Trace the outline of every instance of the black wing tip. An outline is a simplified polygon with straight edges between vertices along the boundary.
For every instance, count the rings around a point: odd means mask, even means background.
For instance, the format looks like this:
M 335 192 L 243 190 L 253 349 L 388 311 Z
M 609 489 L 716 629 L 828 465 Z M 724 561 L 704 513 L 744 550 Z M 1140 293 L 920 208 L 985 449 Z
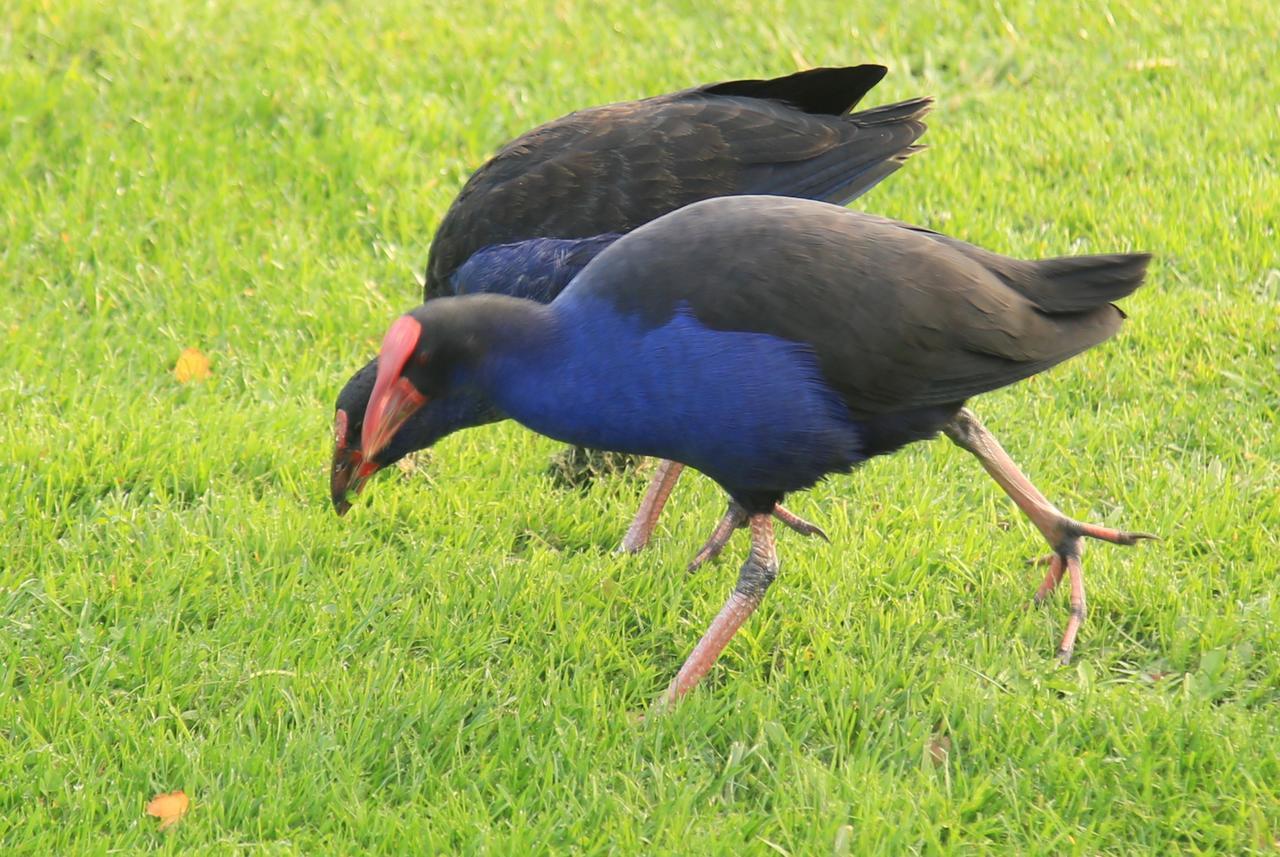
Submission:
M 936 104 L 935 98 L 931 96 L 922 96 L 907 100 L 879 106 L 851 114 L 848 119 L 860 126 L 867 127 L 905 122 L 920 121 L 931 111 Z
M 777 84 L 800 81 L 815 82 L 820 81 L 830 86 L 850 89 L 861 88 L 859 99 L 885 78 L 889 70 L 887 66 L 877 63 L 865 63 L 851 66 L 818 66 L 799 70 L 779 77 L 761 81 L 762 83 Z
M 849 113 L 888 73 L 888 67 L 878 64 L 863 64 L 855 66 L 809 68 L 776 78 L 732 80 L 699 87 L 698 91 L 708 95 L 755 98 L 779 101 L 811 114 L 841 116 Z

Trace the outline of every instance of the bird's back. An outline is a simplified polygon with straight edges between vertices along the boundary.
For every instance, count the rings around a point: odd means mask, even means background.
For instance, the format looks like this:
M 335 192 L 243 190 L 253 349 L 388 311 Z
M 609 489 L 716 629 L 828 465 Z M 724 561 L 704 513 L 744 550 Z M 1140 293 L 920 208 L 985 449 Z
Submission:
M 828 383 L 841 394 L 855 417 L 882 415 L 958 402 L 1042 371 L 1112 336 L 1125 316 L 1109 302 L 1130 293 L 1141 284 L 1148 259 L 1145 254 L 1087 256 L 1027 262 L 1003 257 L 926 230 L 818 202 L 742 196 L 699 202 L 633 231 L 596 258 L 557 300 L 605 298 L 617 311 L 642 317 L 649 326 L 660 327 L 684 307 L 707 328 L 765 333 L 813 348 Z
M 424 298 L 450 294 L 450 276 L 479 249 L 535 238 L 581 238 L 607 233 L 622 233 L 692 202 L 726 194 L 764 193 L 847 202 L 898 168 L 916 147 L 912 145 L 925 129 L 920 119 L 932 102 L 924 98 L 845 115 L 885 73 L 882 66 L 816 69 L 773 80 L 730 81 L 637 101 L 582 110 L 541 126 L 510 143 L 471 177 L 444 217 L 431 247 Z

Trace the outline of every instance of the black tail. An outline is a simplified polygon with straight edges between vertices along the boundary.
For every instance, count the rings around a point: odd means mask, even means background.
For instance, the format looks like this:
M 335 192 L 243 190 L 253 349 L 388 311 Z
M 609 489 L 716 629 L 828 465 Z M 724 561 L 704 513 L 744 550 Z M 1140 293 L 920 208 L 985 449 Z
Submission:
M 1050 258 L 1031 263 L 1035 276 L 1035 288 L 1024 292 L 1044 311 L 1050 313 L 1072 313 L 1085 312 L 1130 295 L 1143 283 L 1151 256 L 1145 253 Z
M 852 114 L 850 120 L 862 127 L 871 127 L 881 125 L 889 125 L 904 122 L 919 122 L 921 134 L 924 129 L 922 119 L 932 108 L 934 101 L 933 97 L 925 96 L 899 102 L 875 107 Z
M 887 73 L 886 67 L 874 63 L 850 67 L 816 68 L 769 80 L 750 79 L 724 82 L 706 87 L 702 90 L 708 94 L 754 98 L 781 101 L 810 114 L 840 116 L 850 111 Z
M 1042 312 L 1052 315 L 1090 312 L 1129 295 L 1142 285 L 1152 255 L 1146 253 L 1093 255 L 1057 257 L 1034 261 L 1017 260 L 979 248 L 954 238 L 927 232 L 931 238 L 958 250 L 981 264 L 997 276 L 1008 286 L 1033 302 Z
M 845 205 L 866 192 L 901 167 L 911 155 L 926 147 L 914 143 L 927 129 L 923 119 L 933 105 L 933 98 L 923 97 L 850 114 L 831 125 L 840 129 L 840 142 L 819 156 L 774 167 L 767 179 L 748 185 L 751 193 L 784 195 Z

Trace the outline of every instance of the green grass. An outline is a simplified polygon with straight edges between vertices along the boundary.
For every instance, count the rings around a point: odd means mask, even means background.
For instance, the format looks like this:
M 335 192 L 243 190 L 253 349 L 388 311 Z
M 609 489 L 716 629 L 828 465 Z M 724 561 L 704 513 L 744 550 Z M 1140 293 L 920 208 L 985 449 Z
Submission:
M 1280 107 L 1273 4 L 1262 1 L 1088 4 L 1008 2 L 647 4 L 442 2 L 15 2 L 0 33 L 0 848 L 4 854 L 165 853 L 1239 853 L 1280 849 Z M 387 474 L 344 521 L 328 510 L 326 473 L 333 394 L 399 310 L 412 305 L 433 229 L 466 175 L 506 138 L 575 108 L 721 79 L 872 60 L 892 66 L 873 103 L 930 92 L 938 97 L 924 154 L 859 204 L 1021 256 L 1145 248 L 1158 256 L 1121 337 L 1048 375 L 978 400 L 974 406 L 1036 481 L 1070 514 L 1165 536 L 1134 550 L 1095 545 L 1086 557 L 1091 610 L 1071 669 L 1050 661 L 1067 608 L 1024 609 L 1038 576 L 1021 563 L 1042 550 L 1037 535 L 967 455 L 943 441 L 917 447 L 791 500 L 832 534 L 831 547 L 783 536 L 780 582 L 697 694 L 670 716 L 638 722 L 730 590 L 744 542 L 696 577 L 681 571 L 723 502 L 707 479 L 684 480 L 651 552 L 629 559 L 611 555 L 643 484 L 637 475 L 560 491 L 542 471 L 558 445 L 506 424 L 444 441 L 412 474 Z M 178 787 L 195 799 L 187 818 L 163 834 L 141 810 L 152 794 Z M 211 355 L 213 378 L 180 386 L 170 368 L 189 345 Z M 945 764 L 929 761 L 934 734 L 953 742 Z

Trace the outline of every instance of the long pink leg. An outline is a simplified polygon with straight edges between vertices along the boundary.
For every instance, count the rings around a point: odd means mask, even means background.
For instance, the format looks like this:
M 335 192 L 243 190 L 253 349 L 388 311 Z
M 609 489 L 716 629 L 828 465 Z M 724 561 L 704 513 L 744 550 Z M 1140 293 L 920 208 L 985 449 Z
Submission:
M 710 669 L 735 633 L 760 604 L 765 593 L 777 574 L 778 564 L 771 514 L 750 515 L 751 545 L 749 557 L 741 568 L 739 579 L 734 591 L 679 671 L 659 701 L 661 705 L 668 706 L 676 702 L 697 684 Z
M 674 461 L 664 460 L 659 462 L 640 506 L 617 552 L 636 553 L 643 549 L 648 542 L 660 516 L 663 508 L 682 472 L 684 465 Z
M 1064 576 L 1069 576 L 1071 584 L 1071 616 L 1058 653 L 1063 664 L 1069 663 L 1079 628 L 1085 616 L 1085 599 L 1082 564 L 1082 536 L 1121 545 L 1134 545 L 1140 540 L 1158 538 L 1151 534 L 1118 530 L 1081 522 L 1068 517 L 1047 500 L 1021 471 L 994 437 L 968 408 L 962 408 L 943 430 L 952 441 L 975 456 L 989 474 L 1041 532 L 1053 551 L 1046 576 L 1034 597 L 1038 604 L 1052 593 Z

